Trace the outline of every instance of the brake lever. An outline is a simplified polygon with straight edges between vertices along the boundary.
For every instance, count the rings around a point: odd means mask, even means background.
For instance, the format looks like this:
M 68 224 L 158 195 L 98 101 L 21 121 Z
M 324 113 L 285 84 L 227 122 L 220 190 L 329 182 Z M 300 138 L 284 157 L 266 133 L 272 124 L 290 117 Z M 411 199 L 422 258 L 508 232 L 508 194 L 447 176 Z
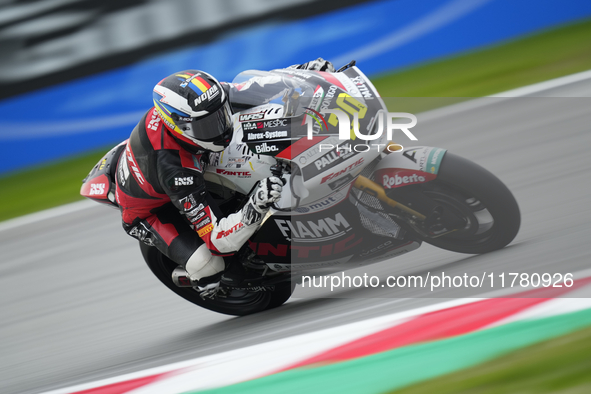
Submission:
M 356 60 L 352 60 L 352 61 L 335 71 L 335 73 L 342 72 L 346 70 L 351 67 L 355 66 L 356 62 Z

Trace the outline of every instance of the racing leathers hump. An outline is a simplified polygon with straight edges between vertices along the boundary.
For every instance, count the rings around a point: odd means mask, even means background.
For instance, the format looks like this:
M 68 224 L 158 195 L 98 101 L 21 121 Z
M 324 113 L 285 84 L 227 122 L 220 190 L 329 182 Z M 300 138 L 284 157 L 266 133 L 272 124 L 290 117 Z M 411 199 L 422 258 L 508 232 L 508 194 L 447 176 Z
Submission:
M 252 197 L 242 210 L 223 217 L 207 192 L 203 174 L 204 163 L 201 155 L 194 155 L 182 148 L 173 137 L 152 108 L 143 117 L 133 131 L 118 165 L 116 199 L 121 208 L 124 225 L 129 234 L 147 243 L 151 240 L 138 234 L 136 227 L 148 228 L 154 223 L 153 219 L 163 211 L 173 211 L 186 218 L 187 226 L 191 226 L 213 255 L 227 255 L 236 252 L 258 228 L 265 211 L 254 205 Z M 160 221 L 157 236 L 168 245 L 179 235 L 178 227 Z M 165 209 L 172 203 L 176 210 Z M 180 265 L 186 261 L 177 261 Z M 191 253 L 185 253 L 187 258 Z M 198 245 L 191 247 L 197 249 Z

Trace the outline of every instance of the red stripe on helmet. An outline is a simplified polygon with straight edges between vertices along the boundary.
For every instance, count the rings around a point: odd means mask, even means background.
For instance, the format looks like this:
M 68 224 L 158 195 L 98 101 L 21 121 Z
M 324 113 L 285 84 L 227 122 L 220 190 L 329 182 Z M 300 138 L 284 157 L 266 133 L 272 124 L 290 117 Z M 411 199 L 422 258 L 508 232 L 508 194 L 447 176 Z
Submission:
M 199 76 L 195 77 L 196 80 L 198 80 L 205 85 L 208 90 L 211 86 L 206 80 Z

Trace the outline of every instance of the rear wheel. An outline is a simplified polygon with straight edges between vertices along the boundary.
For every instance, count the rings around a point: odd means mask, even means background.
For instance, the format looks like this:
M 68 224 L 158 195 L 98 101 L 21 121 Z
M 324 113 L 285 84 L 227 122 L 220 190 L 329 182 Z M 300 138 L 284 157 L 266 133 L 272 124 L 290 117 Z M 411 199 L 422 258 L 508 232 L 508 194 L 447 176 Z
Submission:
M 151 270 L 158 279 L 171 290 L 188 301 L 209 310 L 224 314 L 239 316 L 244 316 L 280 306 L 289 299 L 293 291 L 293 287 L 291 282 L 284 282 L 274 285 L 272 290 L 255 292 L 233 289 L 223 296 L 216 296 L 212 298 L 202 298 L 198 292 L 192 288 L 188 287 L 179 287 L 174 284 L 172 280 L 172 272 L 178 265 L 169 259 L 157 249 L 140 242 L 140 246 L 144 259 Z
M 490 252 L 504 247 L 514 239 L 520 227 L 520 213 L 518 205 L 514 197 L 507 187 L 494 175 L 480 166 L 466 159 L 450 153 L 446 153 L 442 161 L 436 180 L 420 185 L 421 193 L 437 204 L 442 210 L 463 221 L 463 225 L 455 226 L 456 231 L 437 237 L 419 237 L 426 242 L 443 249 L 462 253 L 479 254 Z

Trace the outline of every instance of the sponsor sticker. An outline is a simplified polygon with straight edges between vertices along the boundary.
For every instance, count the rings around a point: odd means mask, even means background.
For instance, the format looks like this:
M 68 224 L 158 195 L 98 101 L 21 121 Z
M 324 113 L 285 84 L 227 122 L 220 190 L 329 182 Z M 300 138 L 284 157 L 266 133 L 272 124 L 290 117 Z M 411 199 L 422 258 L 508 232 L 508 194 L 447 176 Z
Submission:
M 242 127 L 244 131 L 255 130 L 257 129 L 257 123 L 255 122 L 244 122 L 246 123 L 242 123 Z
M 228 163 L 231 164 L 246 164 L 250 158 L 249 156 L 244 156 L 240 157 L 232 157 L 228 158 Z
M 200 237 L 202 237 L 206 235 L 212 231 L 213 230 L 213 226 L 214 225 L 210 224 L 198 230 L 197 232 Z
M 243 123 L 243 130 L 258 130 L 270 128 L 286 127 L 290 124 L 287 119 L 274 119 L 274 120 L 255 122 Z
M 189 177 L 178 177 L 174 178 L 175 186 L 184 186 L 193 185 L 193 177 L 191 176 Z
M 252 174 L 250 172 L 246 171 L 233 171 L 222 169 L 216 169 L 216 173 L 227 176 L 235 176 L 241 178 L 250 178 Z
M 234 168 L 239 169 L 243 167 L 247 167 L 248 164 L 251 158 L 251 156 L 244 156 L 240 157 L 228 157 L 227 160 L 225 167 L 228 168 Z
M 364 160 L 365 159 L 361 158 L 360 159 L 351 164 L 345 168 L 339 171 L 337 171 L 323 177 L 321 181 L 321 184 L 338 177 L 349 172 L 357 167 L 362 164 L 363 164 Z
M 301 206 L 295 209 L 296 212 L 300 213 L 319 212 L 336 205 L 345 199 L 347 195 L 346 193 L 337 192 L 324 199 L 319 200 L 305 206 Z
M 351 226 L 340 212 L 333 217 L 328 217 L 317 220 L 311 220 L 305 221 L 301 220 L 293 220 L 274 219 L 278 228 L 286 239 L 291 239 L 302 240 L 311 239 L 318 241 L 325 239 L 333 239 L 351 230 Z
M 183 208 L 184 211 L 186 212 L 190 211 L 194 209 L 203 209 L 203 204 L 200 204 L 198 208 L 197 205 L 195 198 L 192 194 L 188 196 L 179 200 L 180 203 Z
M 325 171 L 342 163 L 358 153 L 352 150 L 346 152 L 334 149 L 329 151 L 328 153 L 320 157 L 313 162 L 302 169 L 303 174 L 306 179 L 309 179 Z
M 265 118 L 265 112 L 260 112 L 256 113 L 252 113 L 244 114 L 239 115 L 239 121 L 241 122 L 250 121 L 261 120 Z
M 203 210 L 196 209 L 186 213 L 186 216 L 190 217 L 191 222 L 195 223 L 197 221 L 203 218 L 206 214 L 207 213 Z
M 426 171 L 432 174 L 436 174 L 438 173 L 441 162 L 446 151 L 446 149 L 438 148 L 433 148 L 429 154 L 427 159 L 426 166 Z
M 263 144 L 257 145 L 255 146 L 255 150 L 257 154 L 273 152 L 276 152 L 280 150 L 276 145 L 270 145 L 265 142 L 261 143 Z
M 386 189 L 390 189 L 408 185 L 417 184 L 427 182 L 435 179 L 435 175 L 427 173 L 421 173 L 420 171 L 408 170 L 391 170 L 387 171 L 381 170 L 377 172 L 378 176 L 381 176 L 382 184 Z
M 195 226 L 196 226 L 196 229 L 200 229 L 207 225 L 211 223 L 211 218 L 208 216 L 198 221 Z
M 91 184 L 90 187 L 90 191 L 89 195 L 94 195 L 101 196 L 105 194 L 106 186 L 106 184 L 104 183 L 99 183 L 97 184 Z
M 364 99 L 372 99 L 374 98 L 372 93 L 364 81 L 361 76 L 358 76 L 350 79 L 354 83 Z
M 154 109 L 150 120 L 146 127 L 155 131 L 157 131 L 160 124 L 159 124 L 161 119 L 160 118 L 157 114 L 157 111 Z
M 230 230 L 224 231 L 220 231 L 217 236 L 216 239 L 220 239 L 228 236 L 235 232 L 237 232 L 244 227 L 244 223 L 240 222 L 239 223 L 229 229 Z
M 288 119 L 274 119 L 270 120 L 261 122 L 256 122 L 257 124 L 257 129 L 258 129 L 265 128 L 263 129 L 272 128 L 284 128 L 289 126 L 290 122 Z
M 130 168 L 133 170 L 133 173 L 137 182 L 143 185 L 145 181 L 141 172 L 138 165 L 135 162 L 132 151 L 131 150 L 129 145 L 126 146 L 127 160 L 126 162 Z
M 217 85 L 213 85 L 202 94 L 195 99 L 194 101 L 194 105 L 197 106 L 202 102 L 207 101 L 209 101 L 214 98 L 218 96 L 220 93 L 219 87 Z
M 152 233 L 147 229 L 145 228 L 143 223 L 141 223 L 131 229 L 128 234 L 131 236 L 136 238 L 144 243 L 148 245 L 153 246 L 155 245 L 154 241 L 154 237 Z
M 246 140 L 250 141 L 255 140 L 270 139 L 285 138 L 289 136 L 289 134 L 287 130 L 280 130 L 276 131 L 268 131 L 260 132 L 256 133 L 250 132 L 246 134 Z

